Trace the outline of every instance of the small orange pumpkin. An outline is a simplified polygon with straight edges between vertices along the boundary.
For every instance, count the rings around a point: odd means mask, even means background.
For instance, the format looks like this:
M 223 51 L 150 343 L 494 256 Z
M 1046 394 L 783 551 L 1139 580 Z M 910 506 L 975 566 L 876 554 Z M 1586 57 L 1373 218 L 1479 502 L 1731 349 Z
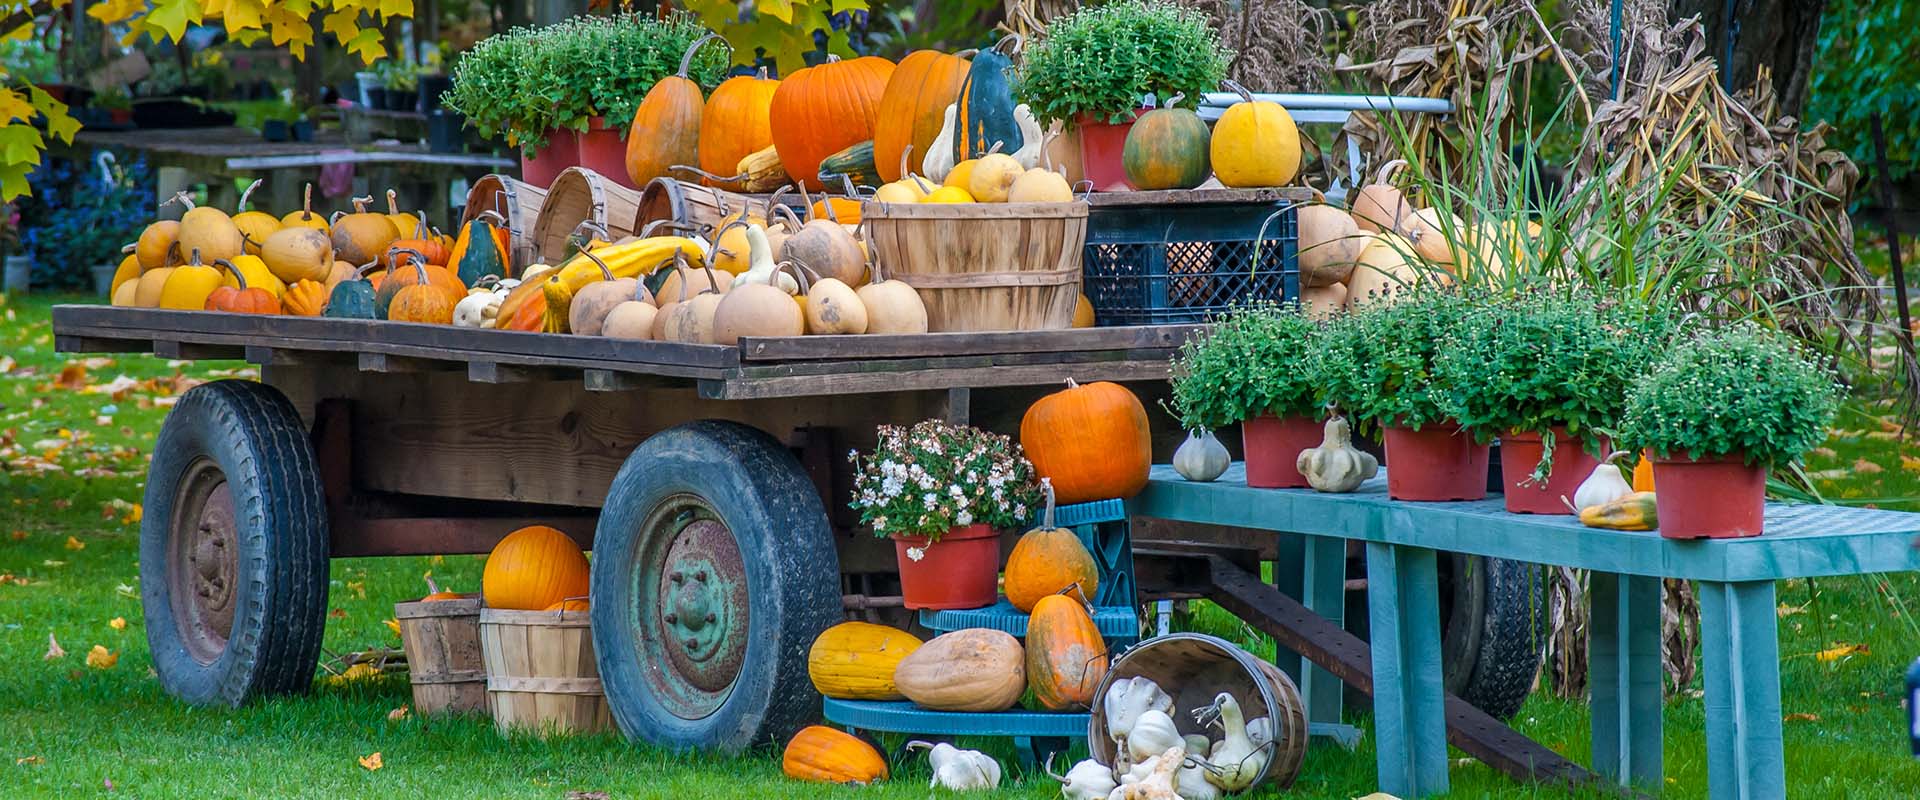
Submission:
M 434 268 L 416 258 L 410 265 L 412 272 L 402 266 L 397 272 L 401 275 L 411 274 L 416 277 L 401 286 L 392 296 L 387 318 L 394 321 L 451 325 L 454 308 L 458 300 L 442 287 L 434 284 L 427 271 Z M 401 285 L 401 281 L 397 278 L 385 282 L 389 285 Z
M 329 289 L 324 283 L 308 279 L 302 279 L 289 286 L 282 298 L 282 304 L 286 314 L 298 316 L 319 316 L 323 312 L 329 296 Z
M 223 285 L 215 289 L 208 295 L 205 305 L 205 310 L 272 315 L 281 313 L 281 302 L 269 289 L 248 286 L 245 275 L 228 259 L 219 259 L 214 263 L 229 272 L 238 285 L 234 286 Z
M 412 264 L 403 264 L 397 269 L 391 269 L 368 276 L 376 289 L 375 311 L 381 318 L 395 319 L 392 309 L 402 291 L 416 284 L 427 284 L 437 289 L 446 298 L 449 308 L 466 295 L 466 286 L 446 268 L 426 263 L 422 254 L 415 251 L 406 251 Z
M 567 599 L 588 596 L 589 564 L 578 544 L 565 533 L 547 526 L 530 526 L 513 532 L 499 542 L 488 557 L 483 573 L 482 592 L 487 607 L 500 609 L 541 610 Z
M 420 600 L 424 602 L 435 602 L 451 600 L 465 599 L 467 595 L 440 589 L 431 577 L 425 577 L 430 592 Z
M 546 607 L 543 611 L 556 612 L 586 612 L 590 610 L 589 600 L 585 598 L 568 598 L 554 603 Z
M 1107 671 L 1109 660 L 1106 644 L 1092 618 L 1079 598 L 1065 594 L 1053 594 L 1042 598 L 1032 609 L 1025 644 L 1027 680 L 1036 700 L 1046 709 L 1059 711 L 1088 708 Z
M 782 772 L 790 778 L 809 782 L 867 784 L 886 779 L 889 774 L 885 760 L 871 744 L 851 734 L 821 725 L 811 725 L 799 731 L 788 743 L 782 757 Z
M 1090 598 L 1096 595 L 1099 583 L 1098 564 L 1073 530 L 1054 527 L 1054 492 L 1050 481 L 1043 481 L 1046 503 L 1041 524 L 1020 537 L 1006 563 L 1004 589 L 1009 602 L 1023 612 L 1032 612 L 1043 598 L 1063 592 L 1077 591 L 1081 597 Z
M 1145 487 L 1151 463 L 1151 437 L 1145 408 L 1131 391 L 1111 381 L 1080 385 L 1069 378 L 1066 389 L 1041 398 L 1028 409 L 1021 422 L 1020 442 L 1040 477 L 1050 479 L 1059 503 L 1072 504 L 1104 499 L 1133 497 Z

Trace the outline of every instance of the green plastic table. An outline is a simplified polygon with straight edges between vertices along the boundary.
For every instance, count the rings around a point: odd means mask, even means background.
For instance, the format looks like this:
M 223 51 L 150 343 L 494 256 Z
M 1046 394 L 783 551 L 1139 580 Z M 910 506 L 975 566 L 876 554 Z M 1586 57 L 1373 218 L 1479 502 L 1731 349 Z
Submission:
M 1763 536 L 1728 540 L 1668 540 L 1655 533 L 1587 529 L 1571 517 L 1508 514 L 1499 495 L 1473 502 L 1415 503 L 1388 500 L 1384 472 L 1352 495 L 1248 488 L 1238 462 L 1215 483 L 1184 482 L 1167 466 L 1156 466 L 1149 487 L 1129 505 L 1135 515 L 1299 534 L 1304 538 L 1301 603 L 1336 621 L 1342 604 L 1346 539 L 1367 543 L 1377 769 L 1381 790 L 1407 798 L 1449 791 L 1435 551 L 1450 551 L 1591 570 L 1590 672 L 1594 769 L 1625 784 L 1659 789 L 1662 775 L 1661 578 L 1687 579 L 1699 582 L 1710 798 L 1756 800 L 1785 797 L 1775 583 L 1779 579 L 1920 570 L 1920 514 L 1814 505 L 1768 504 Z M 1340 685 L 1329 673 L 1303 667 L 1302 694 L 1310 710 L 1338 709 Z

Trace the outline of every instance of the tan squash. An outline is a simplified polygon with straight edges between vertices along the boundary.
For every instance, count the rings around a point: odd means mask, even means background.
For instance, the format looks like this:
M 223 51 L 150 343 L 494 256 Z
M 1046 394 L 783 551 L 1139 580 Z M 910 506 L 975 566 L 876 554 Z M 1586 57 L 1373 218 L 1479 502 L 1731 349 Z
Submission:
M 400 238 L 401 232 L 386 215 L 367 211 L 366 207 L 373 197 L 353 198 L 355 213 L 343 215 L 331 222 L 331 237 L 335 251 L 341 259 L 353 263 L 368 263 L 386 252 L 393 243 Z
M 602 326 L 601 334 L 609 338 L 630 339 L 652 339 L 653 324 L 660 310 L 651 304 L 631 299 L 614 307 L 608 314 Z
M 1311 320 L 1324 321 L 1340 313 L 1346 309 L 1349 297 L 1349 287 L 1343 283 L 1332 283 L 1324 286 L 1310 287 L 1302 286 L 1300 298 L 1303 313 Z
M 164 286 L 176 268 L 171 266 L 146 270 L 135 283 L 133 306 L 143 308 L 154 308 L 158 307 Z
M 1298 261 L 1300 272 L 1300 282 L 1303 287 L 1325 287 L 1337 282 L 1345 282 L 1353 270 L 1355 260 L 1369 239 L 1361 230 L 1351 214 L 1326 202 L 1324 196 L 1319 196 L 1318 202 L 1303 204 L 1297 208 L 1298 234 Z
M 314 229 L 296 226 L 279 229 L 267 237 L 259 249 L 258 256 L 275 276 L 285 282 L 304 280 L 327 280 L 338 272 L 332 240 L 327 234 Z
M 876 281 L 857 288 L 856 294 L 867 312 L 868 319 L 867 334 L 904 334 L 928 332 L 928 319 L 924 302 L 910 285 L 896 279 L 883 279 L 877 262 L 874 268 Z
M 1072 190 L 1065 176 L 1057 172 L 1046 169 L 1033 169 L 1022 172 L 1007 190 L 1006 201 L 1016 203 L 1041 202 L 1053 203 L 1062 202 L 1071 202 L 1073 198 Z
M 903 659 L 895 669 L 894 682 L 901 694 L 922 707 L 943 711 L 994 712 L 1010 709 L 1026 689 L 1025 660 L 1021 643 L 1010 634 L 996 630 L 977 628 L 951 632 L 932 639 Z
M 838 624 L 821 633 L 812 644 L 808 657 L 808 674 L 816 690 L 825 697 L 852 700 L 898 700 L 903 698 L 894 682 L 894 673 L 899 662 L 922 646 L 923 642 L 909 633 L 886 625 L 853 621 Z
M 1379 233 L 1363 249 L 1356 260 L 1357 264 L 1349 279 L 1347 304 L 1350 309 L 1369 302 L 1389 302 L 1405 288 L 1416 281 L 1418 273 L 1407 260 L 1413 246 L 1405 238 L 1393 233 Z
M 779 260 L 797 262 L 824 278 L 836 278 L 850 286 L 858 287 L 866 282 L 867 274 L 864 254 L 857 240 L 845 227 L 829 218 L 817 217 L 809 220 L 798 231 L 785 239 L 776 252 Z M 803 188 L 803 197 L 812 205 Z
M 737 345 L 741 337 L 783 337 L 803 335 L 806 331 L 805 315 L 792 295 L 774 286 L 761 283 L 748 283 L 722 295 L 714 310 L 711 342 L 716 344 Z
M 855 289 L 836 278 L 823 278 L 806 286 L 804 311 L 806 319 L 806 333 L 816 335 L 858 335 L 868 332 L 869 322 L 867 309 Z
M 202 264 L 211 264 L 219 260 L 235 258 L 245 253 L 244 241 L 232 218 L 220 209 L 209 206 L 195 206 L 186 192 L 180 192 L 175 198 L 188 209 L 180 221 L 177 241 L 182 253 L 201 252 Z
M 592 336 L 602 335 L 605 321 L 614 308 L 623 303 L 633 300 L 636 296 L 650 300 L 650 295 L 641 281 L 636 278 L 622 278 L 614 280 L 590 283 L 576 292 L 571 299 L 568 312 L 569 328 L 573 334 Z
M 1396 159 L 1382 165 L 1373 182 L 1359 188 L 1350 204 L 1353 220 L 1363 230 L 1373 233 L 1388 232 L 1406 234 L 1406 225 L 1415 212 L 1400 190 L 1390 182 L 1399 170 L 1409 165 L 1405 160 Z

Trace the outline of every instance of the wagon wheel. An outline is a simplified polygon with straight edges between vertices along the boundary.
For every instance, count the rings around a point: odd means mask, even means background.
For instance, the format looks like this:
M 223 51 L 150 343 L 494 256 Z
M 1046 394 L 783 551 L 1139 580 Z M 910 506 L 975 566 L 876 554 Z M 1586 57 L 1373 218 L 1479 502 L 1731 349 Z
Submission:
M 630 455 L 610 487 L 596 533 L 592 580 L 594 641 L 598 665 L 612 715 L 626 736 L 666 747 L 736 750 L 784 737 L 818 717 L 820 700 L 806 676 L 806 656 L 813 637 L 841 619 L 837 552 L 821 500 L 796 458 L 764 433 L 733 422 L 701 421 L 669 429 L 648 439 Z
M 1446 690 L 1498 719 L 1512 719 L 1530 693 L 1541 665 L 1546 634 L 1543 571 L 1535 564 L 1454 553 L 1440 553 L 1438 561 L 1443 673 Z M 1347 628 L 1362 639 L 1368 638 L 1368 614 L 1364 592 L 1349 593 L 1346 614 Z M 1348 577 L 1365 576 L 1364 558 L 1349 558 Z M 1371 704 L 1364 696 L 1349 692 L 1348 703 L 1359 708 Z
M 311 683 L 324 627 L 328 574 L 328 532 L 324 498 L 315 459 L 297 412 L 279 391 L 252 381 L 222 380 L 190 389 L 167 417 L 156 443 L 145 492 L 140 547 L 142 599 L 149 644 L 159 680 L 167 692 L 189 703 L 237 705 L 255 696 L 303 692 Z

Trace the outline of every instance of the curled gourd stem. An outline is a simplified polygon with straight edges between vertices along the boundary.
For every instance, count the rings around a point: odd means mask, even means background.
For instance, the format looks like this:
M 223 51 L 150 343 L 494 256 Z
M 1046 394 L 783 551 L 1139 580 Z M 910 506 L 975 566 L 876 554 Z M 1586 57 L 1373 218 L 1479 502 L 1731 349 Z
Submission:
M 1373 184 L 1388 184 L 1391 180 L 1400 170 L 1410 165 L 1405 159 L 1394 159 L 1383 164 L 1376 174 Z
M 1255 102 L 1252 94 L 1248 89 L 1236 81 L 1228 79 L 1223 81 L 1223 86 L 1240 97 L 1243 102 Z
M 417 220 L 415 234 L 415 238 L 422 239 L 426 239 L 433 235 L 438 233 L 438 229 L 433 228 L 427 224 L 427 216 L 423 208 L 414 212 Z
M 650 222 L 642 228 L 638 238 L 647 238 L 653 236 L 655 230 L 662 229 L 676 230 L 681 232 L 698 234 L 702 231 L 702 227 L 691 223 L 668 219 L 663 219 Z M 607 239 L 611 239 L 611 234 L 602 227 L 600 231 Z
M 1049 751 L 1046 759 L 1043 764 L 1043 772 L 1050 778 L 1063 785 L 1072 782 L 1065 776 L 1054 772 L 1051 767 L 1052 760 L 1058 753 L 1058 751 Z
M 216 259 L 213 264 L 218 267 L 223 268 L 234 278 L 240 290 L 244 291 L 250 288 L 244 275 L 230 260 L 224 259 Z
M 784 206 L 780 199 L 784 194 L 792 189 L 792 185 L 784 185 L 779 187 L 768 197 L 765 217 L 770 220 L 773 216 L 775 212 L 775 208 Z
M 790 232 L 796 232 L 805 224 L 791 207 L 784 205 L 777 205 L 774 210 L 774 215 L 784 215 L 783 221 L 789 229 Z
M 423 577 L 429 589 L 429 595 L 437 594 L 441 591 L 430 575 Z
M 584 250 L 580 253 L 597 265 L 601 272 L 605 281 L 612 281 L 615 279 L 612 271 L 603 259 L 589 251 Z M 554 277 L 557 279 L 561 276 L 556 274 Z
M 931 194 L 934 189 L 923 177 L 917 174 L 909 175 L 924 194 Z
M 397 196 L 397 191 L 391 188 L 385 189 L 385 196 L 389 207 L 388 214 L 394 214 L 402 213 L 398 210 Z
M 1056 493 L 1051 484 L 1051 478 L 1044 477 L 1040 480 L 1045 502 L 1041 525 L 1041 529 L 1052 529 L 1054 525 L 1054 514 L 1056 503 Z M 1069 384 L 1071 389 L 1072 383 L 1070 379 Z
M 120 252 L 123 254 L 131 254 L 135 252 L 137 248 L 137 243 L 128 243 L 121 248 Z
M 784 260 L 775 266 L 775 273 L 784 272 L 793 276 L 799 288 L 799 295 L 804 296 L 809 293 L 813 282 L 818 280 L 818 274 L 810 268 L 795 260 Z M 812 273 L 814 279 L 810 280 L 805 273 Z
M 172 198 L 162 205 L 177 203 L 181 204 L 185 209 L 189 211 L 193 210 L 196 206 L 191 196 L 188 192 L 183 190 L 176 193 Z
M 500 214 L 496 211 L 491 209 L 481 210 L 475 217 L 498 227 L 507 227 L 507 220 Z
M 1165 108 L 1174 108 L 1185 99 L 1185 92 L 1177 92 L 1165 101 Z
M 264 183 L 264 179 L 256 179 L 244 190 L 240 198 L 236 207 L 236 212 L 242 212 L 246 210 L 248 206 L 250 197 L 254 191 Z
M 821 204 L 829 221 L 839 224 L 834 204 L 831 197 L 823 196 Z
M 903 150 L 899 162 L 899 173 L 903 178 L 908 177 L 919 177 L 910 172 L 909 167 L 909 159 L 914 147 L 913 143 L 908 143 Z
M 990 50 L 994 52 L 1011 57 L 1021 52 L 1024 45 L 1024 39 L 1019 33 L 1012 33 L 995 43 Z
M 577 235 L 584 231 L 590 234 L 598 233 L 602 241 L 610 241 L 612 237 L 610 231 L 598 221 L 589 219 L 581 221 L 573 230 L 572 234 Z
M 813 209 L 814 205 L 812 200 L 804 185 L 804 182 L 796 182 L 795 186 L 802 196 L 802 201 L 808 210 L 807 221 L 810 222 L 816 218 Z

